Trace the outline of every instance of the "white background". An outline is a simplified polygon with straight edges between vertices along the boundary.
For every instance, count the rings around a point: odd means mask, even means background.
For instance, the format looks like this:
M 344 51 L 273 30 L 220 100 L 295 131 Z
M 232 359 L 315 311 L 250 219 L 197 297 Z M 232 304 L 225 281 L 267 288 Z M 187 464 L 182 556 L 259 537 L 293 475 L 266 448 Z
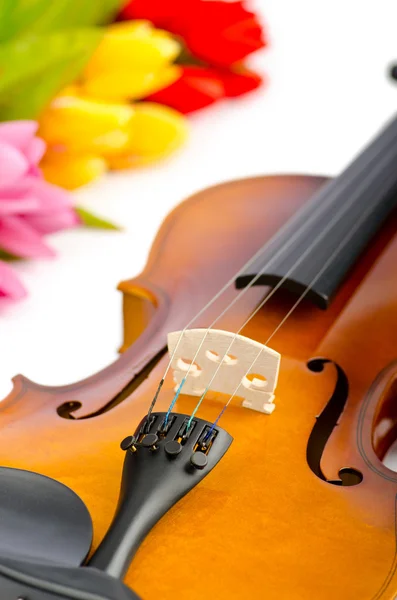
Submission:
M 143 266 L 153 238 L 164 216 L 178 203 L 193 192 L 217 182 L 248 175 L 291 172 L 336 175 L 387 119 L 395 112 L 397 105 L 397 87 L 386 78 L 387 67 L 397 56 L 397 0 L 253 0 L 252 4 L 267 23 L 271 46 L 253 58 L 252 64 L 267 74 L 269 81 L 266 88 L 243 99 L 221 103 L 191 118 L 191 139 L 179 153 L 160 165 L 142 170 L 112 174 L 75 194 L 76 202 L 122 225 L 124 233 L 76 230 L 54 235 L 50 241 L 59 254 L 55 260 L 27 262 L 16 266 L 29 290 L 29 298 L 19 303 L 0 303 L 0 399 L 11 389 L 11 377 L 20 372 L 41 384 L 65 384 L 86 377 L 114 360 L 121 340 L 121 294 L 115 290 L 118 282 L 137 274 Z

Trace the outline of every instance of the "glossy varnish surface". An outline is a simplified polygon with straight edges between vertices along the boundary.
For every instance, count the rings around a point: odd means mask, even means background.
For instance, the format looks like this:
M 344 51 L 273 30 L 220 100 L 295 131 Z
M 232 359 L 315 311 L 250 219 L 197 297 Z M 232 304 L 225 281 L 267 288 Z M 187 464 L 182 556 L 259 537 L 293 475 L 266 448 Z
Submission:
M 392 599 L 397 595 L 395 513 L 397 474 L 386 468 L 380 460 L 393 438 L 395 393 L 397 310 L 397 240 L 394 220 L 390 220 L 346 281 L 328 311 L 324 312 L 304 301 L 270 343 L 273 348 L 283 354 L 274 414 L 268 416 L 241 408 L 237 398 L 227 410 L 221 424 L 234 438 L 233 445 L 215 470 L 158 523 L 140 547 L 127 576 L 127 583 L 146 600 L 181 598 L 192 600 L 208 596 L 221 600 L 256 597 L 272 600 L 305 600 L 309 598 L 363 600 Z M 125 297 L 125 352 L 109 369 L 71 386 L 46 388 L 17 376 L 13 391 L 1 407 L 0 464 L 36 470 L 68 484 L 86 502 L 94 521 L 96 548 L 111 521 L 117 500 L 123 455 L 118 442 L 133 431 L 148 407 L 167 362 L 164 357 L 129 395 L 125 387 L 164 346 L 167 332 L 179 329 L 324 181 L 320 178 L 283 177 L 250 179 L 212 188 L 183 203 L 166 221 L 154 245 L 146 270 L 140 277 L 120 285 Z M 325 449 L 321 466 L 326 478 L 335 479 L 342 467 L 354 467 L 363 473 L 363 483 L 353 487 L 341 487 L 325 482 L 312 473 L 306 461 L 306 446 L 316 418 L 331 397 L 337 378 L 335 366 L 330 362 L 320 374 L 307 370 L 307 361 L 316 356 L 327 358 L 341 366 L 350 384 L 346 408 Z M 263 342 L 295 300 L 282 293 L 275 295 L 246 328 L 243 334 Z M 217 326 L 235 331 L 266 292 L 262 287 L 249 292 Z M 226 399 L 212 392 L 200 407 L 199 416 L 212 421 L 216 417 Z M 172 378 L 168 378 L 156 408 L 166 410 L 173 396 Z M 181 395 L 175 408 L 178 412 L 191 413 L 197 399 Z M 197 325 L 204 326 L 237 291 L 231 290 Z M 59 417 L 57 407 L 80 402 L 71 419 Z M 132 343 L 147 321 L 145 333 Z

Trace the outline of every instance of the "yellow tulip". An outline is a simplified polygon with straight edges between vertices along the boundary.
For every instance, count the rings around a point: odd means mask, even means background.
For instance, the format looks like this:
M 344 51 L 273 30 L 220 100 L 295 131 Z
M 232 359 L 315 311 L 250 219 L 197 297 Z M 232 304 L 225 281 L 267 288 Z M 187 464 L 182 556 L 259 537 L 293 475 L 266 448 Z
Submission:
M 111 71 L 103 71 L 93 75 L 82 83 L 82 90 L 89 96 L 99 99 L 115 102 L 119 102 L 128 99 L 141 99 L 171 84 L 179 78 L 180 74 L 180 68 L 175 65 L 168 65 L 158 71 L 141 70 L 136 68 L 130 70 L 122 69 L 117 66 Z
M 173 109 L 155 103 L 141 102 L 130 104 L 130 100 L 139 100 L 173 83 L 180 75 L 180 67 L 172 63 L 180 52 L 180 44 L 167 32 L 155 29 L 148 21 L 129 21 L 110 25 L 79 81 L 65 89 L 52 102 L 41 117 L 39 134 L 47 143 L 49 149 L 40 165 L 47 180 L 72 190 L 91 181 L 102 174 L 108 167 L 117 169 L 146 164 L 169 154 L 183 143 L 187 134 L 186 119 Z
M 183 143 L 186 139 L 188 130 L 185 118 L 174 109 L 154 103 L 144 102 L 135 105 L 135 112 L 130 133 L 130 140 L 126 149 L 120 154 L 115 153 L 107 160 L 111 169 L 120 169 L 134 166 L 143 165 L 168 155 Z
M 167 154 L 183 143 L 187 136 L 187 127 L 185 118 L 182 115 L 172 108 L 149 102 L 143 102 L 135 105 L 135 115 L 133 121 L 133 130 L 127 150 L 131 153 L 140 156 L 157 156 Z
M 112 104 L 70 95 L 66 96 L 60 95 L 52 103 L 42 116 L 40 120 L 40 136 L 51 146 L 58 146 L 71 152 L 87 152 L 95 154 L 109 153 L 113 151 L 120 152 L 125 148 L 129 140 L 131 125 L 134 113 L 132 106 L 125 104 Z
M 55 184 L 67 189 L 73 190 L 94 180 L 102 175 L 107 169 L 107 164 L 105 160 L 99 156 L 70 154 L 48 150 L 40 165 L 45 179 L 51 183 Z
M 127 71 L 136 69 L 140 70 L 157 71 L 175 60 L 181 50 L 181 46 L 169 33 L 154 28 L 149 22 L 141 21 L 126 21 L 111 25 L 107 28 L 103 38 L 90 60 L 85 72 L 85 79 L 90 79 L 100 73 L 113 71 L 115 67 L 120 70 Z

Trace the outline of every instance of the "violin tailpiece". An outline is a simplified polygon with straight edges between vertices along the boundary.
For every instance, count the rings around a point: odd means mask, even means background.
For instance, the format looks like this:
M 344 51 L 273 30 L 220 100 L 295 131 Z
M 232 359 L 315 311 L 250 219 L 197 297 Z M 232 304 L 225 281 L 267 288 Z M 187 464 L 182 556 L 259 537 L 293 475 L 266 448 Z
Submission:
M 29 557 L 16 558 L 0 555 L 0 589 L 4 598 L 39 600 L 59 600 L 66 598 L 81 600 L 139 600 L 138 596 L 122 582 L 134 554 L 146 535 L 157 521 L 183 496 L 199 483 L 217 464 L 231 444 L 232 438 L 227 432 L 207 421 L 195 418 L 188 427 L 189 416 L 174 413 L 166 420 L 166 413 L 152 413 L 148 421 L 146 416 L 141 422 L 133 436 L 129 436 L 121 442 L 121 448 L 126 451 L 118 507 L 112 523 L 102 542 L 85 567 L 62 565 Z
M 182 336 L 180 331 L 173 332 L 168 335 L 168 348 L 172 361 L 171 365 L 177 390 L 185 376 L 186 380 L 181 391 L 186 394 L 200 397 L 210 385 L 210 390 L 231 395 L 238 389 L 236 396 L 243 398 L 242 406 L 267 414 L 271 414 L 275 408 L 274 401 L 280 363 L 280 354 L 274 350 L 258 342 L 244 336 L 221 330 L 212 329 L 208 331 L 201 329 L 191 329 L 183 332 Z M 213 375 L 219 366 L 218 371 L 212 382 Z M 198 347 L 200 352 L 195 357 Z M 194 364 L 190 366 L 194 358 Z M 228 352 L 231 342 L 232 346 Z
M 152 413 L 148 423 L 146 416 L 141 422 L 134 435 L 126 437 L 121 443 L 121 448 L 126 451 L 118 507 L 112 523 L 105 537 L 91 559 L 89 564 L 115 577 L 122 577 L 127 570 L 133 556 L 146 535 L 158 520 L 181 498 L 200 482 L 217 464 L 229 448 L 232 438 L 227 432 L 207 421 L 195 417 L 188 427 L 189 416 L 174 413 L 166 420 L 166 413 Z

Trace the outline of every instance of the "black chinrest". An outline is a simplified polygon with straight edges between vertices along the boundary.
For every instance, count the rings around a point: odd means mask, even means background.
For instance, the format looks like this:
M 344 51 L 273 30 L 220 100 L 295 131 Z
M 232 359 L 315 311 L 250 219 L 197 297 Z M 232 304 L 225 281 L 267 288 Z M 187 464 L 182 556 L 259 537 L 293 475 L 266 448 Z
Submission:
M 70 567 L 53 565 L 36 561 L 24 561 L 14 558 L 0 557 L 0 596 L 2 600 L 14 600 L 18 599 L 35 600 L 139 600 L 139 597 L 120 581 L 95 568 L 89 567 Z
M 0 467 L 0 555 L 23 560 L 34 560 L 72 567 L 80 565 L 85 559 L 90 549 L 92 538 L 92 521 L 86 506 L 76 494 L 66 486 L 50 478 L 33 472 L 12 468 Z
M 90 549 L 92 538 L 92 521 L 87 509 L 81 499 L 68 487 L 54 480 L 39 474 L 19 469 L 0 467 L 0 600 L 139 600 L 139 598 L 120 581 L 95 568 L 78 566 L 83 563 Z

